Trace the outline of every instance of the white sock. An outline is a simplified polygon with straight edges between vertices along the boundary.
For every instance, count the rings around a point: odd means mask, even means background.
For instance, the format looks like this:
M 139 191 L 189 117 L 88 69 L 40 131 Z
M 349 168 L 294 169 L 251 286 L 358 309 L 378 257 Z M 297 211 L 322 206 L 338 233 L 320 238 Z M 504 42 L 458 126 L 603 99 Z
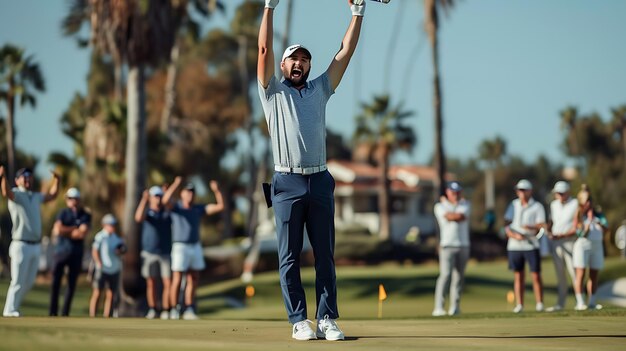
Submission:
M 575 294 L 576 300 L 578 305 L 585 305 L 584 298 L 583 299 L 583 295 L 584 294 L 578 293 Z

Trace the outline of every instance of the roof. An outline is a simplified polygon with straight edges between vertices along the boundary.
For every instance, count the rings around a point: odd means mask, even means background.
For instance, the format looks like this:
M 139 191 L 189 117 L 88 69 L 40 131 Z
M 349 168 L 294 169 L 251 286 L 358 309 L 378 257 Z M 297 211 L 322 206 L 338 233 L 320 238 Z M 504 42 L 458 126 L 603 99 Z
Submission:
M 357 191 L 373 191 L 379 182 L 379 168 L 366 163 L 338 160 L 329 160 L 327 164 L 329 171 L 335 179 L 337 187 L 349 187 Z M 436 171 L 433 167 L 416 165 L 392 165 L 389 170 L 389 177 L 391 181 L 391 187 L 392 191 L 405 192 L 414 192 L 419 191 L 423 186 L 432 187 L 436 178 Z

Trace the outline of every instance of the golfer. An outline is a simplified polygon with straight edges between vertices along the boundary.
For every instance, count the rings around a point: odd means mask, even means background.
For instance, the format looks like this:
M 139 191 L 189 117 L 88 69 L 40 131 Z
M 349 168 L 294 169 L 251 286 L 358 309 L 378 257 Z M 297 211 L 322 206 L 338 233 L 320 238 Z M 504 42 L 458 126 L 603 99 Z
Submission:
M 275 171 L 272 181 L 271 197 L 273 202 L 277 232 L 280 280 L 283 297 L 289 321 L 292 325 L 292 338 L 299 340 L 309 340 L 318 337 L 330 340 L 343 340 L 344 335 L 335 322 L 338 317 L 336 280 L 334 258 L 335 229 L 334 224 L 334 180 L 326 168 L 326 104 L 340 82 L 356 48 L 365 9 L 363 0 L 348 1 L 352 18 L 339 50 L 324 73 L 312 80 L 308 80 L 312 64 L 312 53 L 303 46 L 298 44 L 289 46 L 282 55 L 280 64 L 281 72 L 284 78 L 280 81 L 274 77 L 273 26 L 273 14 L 279 0 L 266 0 L 258 40 L 258 74 L 259 92 L 271 139 Z M 300 261 L 305 225 L 315 257 L 317 316 L 317 332 L 312 330 L 307 319 L 307 306 L 300 276 Z

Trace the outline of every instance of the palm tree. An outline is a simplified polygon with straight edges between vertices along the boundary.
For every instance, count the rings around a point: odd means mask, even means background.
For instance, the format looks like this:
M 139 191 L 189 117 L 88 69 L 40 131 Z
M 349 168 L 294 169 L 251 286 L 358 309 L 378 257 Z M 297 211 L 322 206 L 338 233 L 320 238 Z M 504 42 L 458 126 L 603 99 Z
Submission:
M 402 109 L 402 105 L 391 107 L 389 95 L 375 96 L 371 104 L 362 104 L 362 112 L 356 118 L 357 126 L 352 139 L 358 144 L 364 143 L 369 146 L 372 155 L 379 170 L 379 192 L 378 203 L 380 215 L 380 239 L 389 240 L 391 231 L 390 210 L 390 194 L 389 161 L 391 155 L 398 150 L 411 150 L 416 143 L 416 137 L 412 128 L 404 123 L 405 119 L 413 115 L 413 111 L 406 111 Z
M 566 138 L 563 146 L 567 154 L 575 159 L 579 170 L 586 177 L 586 168 L 584 154 L 581 139 L 578 133 L 579 124 L 580 116 L 579 118 L 577 107 L 569 106 L 560 112 L 560 117 L 561 121 L 560 128 L 566 132 Z
M 446 11 L 453 6 L 455 0 L 424 0 L 425 12 L 425 25 L 431 46 L 431 52 L 433 68 L 433 98 L 435 125 L 435 148 L 434 163 L 437 170 L 437 178 L 439 191 L 439 195 L 444 194 L 445 190 L 446 159 L 443 144 L 443 119 L 439 61 L 439 44 L 438 40 L 439 20 L 439 14 L 440 10 Z
M 15 173 L 15 129 L 14 125 L 15 119 L 15 115 L 16 99 L 19 98 L 21 106 L 29 105 L 35 108 L 36 104 L 35 92 L 45 92 L 45 82 L 40 67 L 34 60 L 33 55 L 24 57 L 24 50 L 8 43 L 0 49 L 0 100 L 4 100 L 7 106 L 6 129 L 6 142 L 7 152 L 8 174 L 12 177 Z
M 493 211 L 495 207 L 495 180 L 494 173 L 497 167 L 501 162 L 502 158 L 506 153 L 506 142 L 500 136 L 496 136 L 494 140 L 484 140 L 479 147 L 479 158 L 486 162 L 485 173 L 485 209 L 488 211 Z
M 175 26 L 178 33 L 175 42 L 171 49 L 169 61 L 167 69 L 167 75 L 165 87 L 165 103 L 161 114 L 160 131 L 163 134 L 167 134 L 169 130 L 176 99 L 175 88 L 179 70 L 179 65 L 180 51 L 184 41 L 193 44 L 199 42 L 201 25 L 190 14 L 192 7 L 198 15 L 208 19 L 215 11 L 224 11 L 224 6 L 220 0 L 185 0 L 177 3 L 177 7 L 175 13 Z
M 146 177 L 146 153 L 145 67 L 168 61 L 176 34 L 176 6 L 181 1 L 159 0 L 142 1 L 138 0 L 117 1 L 101 0 L 92 0 L 87 4 L 91 27 L 91 43 L 101 52 L 110 55 L 118 66 L 118 59 L 128 65 L 127 89 L 127 127 L 125 167 L 126 177 L 125 198 L 123 220 L 123 232 L 127 237 L 128 253 L 125 257 L 125 264 L 128 268 L 124 270 L 123 281 L 124 293 L 131 298 L 141 297 L 145 292 L 140 283 L 139 272 L 140 260 L 139 256 L 140 244 L 138 228 L 133 219 L 134 209 L 144 188 Z

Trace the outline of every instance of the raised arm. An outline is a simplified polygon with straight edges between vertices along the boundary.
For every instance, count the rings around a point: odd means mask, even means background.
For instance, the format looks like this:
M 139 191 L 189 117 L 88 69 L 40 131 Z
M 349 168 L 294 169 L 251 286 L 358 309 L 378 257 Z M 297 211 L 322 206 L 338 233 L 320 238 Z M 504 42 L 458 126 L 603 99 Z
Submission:
M 351 58 L 356 48 L 360 34 L 365 8 L 365 4 L 364 0 L 348 0 L 352 13 L 352 19 L 342 41 L 340 49 L 333 59 L 327 70 L 332 89 L 335 90 L 339 84 L 347 68 Z
M 174 180 L 174 182 L 168 187 L 161 200 L 163 205 L 168 208 L 171 209 L 172 205 L 171 201 L 174 194 L 178 189 L 180 185 L 182 182 L 182 178 L 181 176 L 177 176 Z
M 142 223 L 145 218 L 146 209 L 149 197 L 149 194 L 148 190 L 144 190 L 142 194 L 142 197 L 139 203 L 135 213 L 135 221 L 138 223 Z
M 211 181 L 210 184 L 211 189 L 214 193 L 215 194 L 216 202 L 215 204 L 210 204 L 206 205 L 205 210 L 205 211 L 207 215 L 211 215 L 220 212 L 224 209 L 224 203 L 222 194 L 220 190 L 216 181 Z
M 258 36 L 258 52 L 257 73 L 257 77 L 260 83 L 264 88 L 268 87 L 271 78 L 274 74 L 275 68 L 273 46 L 273 17 L 274 9 L 278 4 L 280 0 L 265 0 L 265 6 Z
M 9 184 L 8 185 L 7 177 L 6 175 L 4 166 L 0 166 L 0 186 L 2 194 L 2 196 L 7 198 L 13 201 L 15 197 L 13 192 Z
M 56 172 L 52 171 L 51 172 L 53 177 L 52 182 L 52 184 L 48 191 L 44 196 L 43 200 L 44 202 L 48 202 L 53 200 L 57 197 L 59 186 L 60 181 L 60 177 Z

